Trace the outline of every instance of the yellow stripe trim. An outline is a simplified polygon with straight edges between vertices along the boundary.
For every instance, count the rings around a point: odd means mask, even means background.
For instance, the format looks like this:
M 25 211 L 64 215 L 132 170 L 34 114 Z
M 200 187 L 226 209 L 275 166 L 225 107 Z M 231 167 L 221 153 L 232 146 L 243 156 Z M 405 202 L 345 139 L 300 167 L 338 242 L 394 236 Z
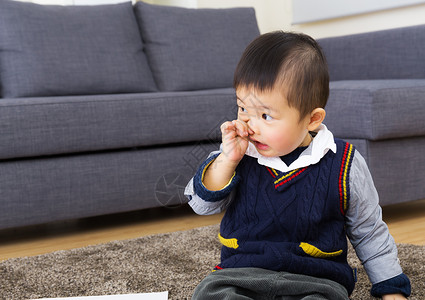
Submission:
M 201 181 L 203 182 L 205 173 L 208 168 L 215 160 L 214 158 L 213 160 L 208 163 L 205 167 L 202 173 Z
M 300 169 L 296 169 L 287 174 L 283 176 L 274 182 L 274 184 L 276 184 L 283 180 L 283 179 L 287 179 L 286 178 L 291 176 L 291 175 L 295 173 Z
M 205 173 L 208 168 L 215 160 L 214 158 L 213 160 L 206 165 L 202 173 L 201 181 L 203 186 L 206 188 L 204 184 L 203 183 Z M 223 187 L 222 188 L 221 190 L 224 189 L 230 185 L 232 181 L 236 174 L 236 171 L 235 171 L 227 184 Z
M 235 238 L 227 239 L 222 237 L 220 233 L 219 232 L 218 236 L 221 243 L 222 244 L 227 247 L 230 248 L 237 249 L 239 247 L 238 242 L 239 241 Z
M 347 185 L 346 183 L 347 179 L 348 169 L 352 153 L 353 146 L 350 144 L 348 152 L 345 166 L 344 170 L 343 183 L 343 188 L 344 206 L 344 210 L 347 210 Z
M 341 250 L 333 252 L 324 252 L 319 249 L 316 247 L 310 244 L 302 242 L 303 243 L 300 243 L 299 247 L 301 247 L 305 253 L 313 257 L 320 258 L 325 258 L 334 257 L 339 255 L 342 254 L 343 250 Z
M 222 189 L 224 189 L 229 186 L 232 182 L 234 177 L 236 176 L 236 172 L 234 172 L 230 180 L 229 181 Z

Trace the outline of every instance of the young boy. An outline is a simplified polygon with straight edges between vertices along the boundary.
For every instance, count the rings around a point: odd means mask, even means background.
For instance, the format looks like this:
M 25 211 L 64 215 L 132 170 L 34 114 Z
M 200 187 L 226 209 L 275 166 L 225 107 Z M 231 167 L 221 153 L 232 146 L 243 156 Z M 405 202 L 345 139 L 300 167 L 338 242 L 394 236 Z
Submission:
M 260 36 L 247 47 L 235 71 L 234 81 L 239 115 L 236 120 L 226 122 L 221 126 L 222 142 L 220 151 L 211 153 L 186 188 L 185 194 L 189 197 L 191 206 L 197 214 L 211 214 L 227 210 L 221 223 L 219 238 L 222 244 L 221 263 L 197 286 L 192 299 L 347 299 L 354 289 L 355 273 L 347 263 L 347 235 L 364 266 L 373 285 L 371 295 L 385 299 L 406 299 L 410 294 L 410 282 L 399 265 L 395 243 L 383 221 L 377 193 L 365 161 L 352 145 L 335 138 L 322 122 L 326 114 L 324 109 L 329 93 L 329 76 L 325 58 L 318 44 L 309 36 L 294 33 L 272 32 Z

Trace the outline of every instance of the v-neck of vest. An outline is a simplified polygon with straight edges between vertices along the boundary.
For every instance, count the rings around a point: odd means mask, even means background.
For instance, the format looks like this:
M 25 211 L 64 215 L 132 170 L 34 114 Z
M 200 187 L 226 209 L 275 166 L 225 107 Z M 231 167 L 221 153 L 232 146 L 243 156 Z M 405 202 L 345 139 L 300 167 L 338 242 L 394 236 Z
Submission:
M 289 183 L 295 179 L 303 173 L 309 168 L 307 167 L 300 168 L 286 172 L 281 172 L 274 169 L 275 168 L 266 167 L 269 173 L 274 179 L 274 183 L 275 189 L 277 189 Z

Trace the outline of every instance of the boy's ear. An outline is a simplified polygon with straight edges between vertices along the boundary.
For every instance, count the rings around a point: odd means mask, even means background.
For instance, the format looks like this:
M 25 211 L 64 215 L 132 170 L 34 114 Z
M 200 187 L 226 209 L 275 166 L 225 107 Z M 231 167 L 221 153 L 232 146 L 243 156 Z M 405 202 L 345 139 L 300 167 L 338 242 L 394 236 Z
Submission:
M 308 126 L 308 130 L 311 131 L 315 131 L 322 123 L 325 118 L 326 114 L 326 111 L 322 108 L 316 108 L 311 112 Z

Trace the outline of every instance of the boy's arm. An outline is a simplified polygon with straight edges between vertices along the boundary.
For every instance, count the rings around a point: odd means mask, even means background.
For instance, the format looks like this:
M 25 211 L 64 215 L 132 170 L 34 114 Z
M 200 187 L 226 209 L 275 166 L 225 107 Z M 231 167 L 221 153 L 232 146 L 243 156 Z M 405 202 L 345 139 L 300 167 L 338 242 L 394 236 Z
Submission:
M 202 215 L 207 215 L 219 213 L 225 210 L 232 200 L 233 198 L 233 189 L 238 182 L 239 177 L 235 175 L 229 181 L 221 190 L 210 190 L 204 185 L 203 180 L 204 175 L 208 169 L 220 154 L 221 152 L 217 151 L 210 154 L 206 161 L 201 165 L 195 175 L 186 186 L 184 194 L 190 200 L 189 204 L 196 213 Z M 236 174 L 235 171 L 232 173 Z
M 222 152 L 209 164 L 202 175 L 201 180 L 204 186 L 209 190 L 213 191 L 217 191 L 221 190 L 231 183 L 231 181 L 235 175 L 236 168 L 240 162 L 231 161 L 227 159 L 227 155 Z
M 221 125 L 222 139 L 221 152 L 217 152 L 212 155 L 203 163 L 194 177 L 189 183 L 184 194 L 190 199 L 189 203 L 197 214 L 209 214 L 216 213 L 223 210 L 229 204 L 230 200 L 224 201 L 228 196 L 238 181 L 236 174 L 236 169 L 246 152 L 248 145 L 248 141 L 249 129 L 247 124 L 240 120 L 235 120 L 226 122 Z
M 410 295 L 410 282 L 406 275 L 402 271 L 397 255 L 397 249 L 393 238 L 390 234 L 387 226 L 382 219 L 382 211 L 379 205 L 379 198 L 370 173 L 364 159 L 357 150 L 355 152 L 350 172 L 350 201 L 348 210 L 346 216 L 347 234 L 359 258 L 362 262 L 372 284 L 371 294 L 376 297 L 381 297 L 385 295 L 391 295 L 402 294 L 406 297 Z M 393 299 L 404 299 L 403 297 Z

